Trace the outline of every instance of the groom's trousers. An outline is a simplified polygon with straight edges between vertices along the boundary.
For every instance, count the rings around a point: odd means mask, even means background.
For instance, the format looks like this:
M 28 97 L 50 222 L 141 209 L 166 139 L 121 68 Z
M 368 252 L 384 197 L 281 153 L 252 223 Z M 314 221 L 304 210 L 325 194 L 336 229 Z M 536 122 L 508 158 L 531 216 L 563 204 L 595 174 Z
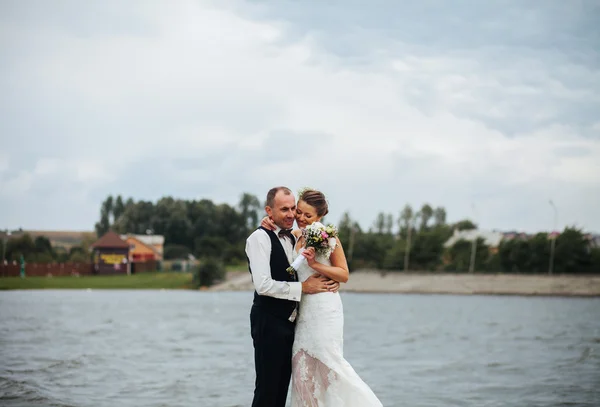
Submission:
M 254 396 L 252 407 L 285 407 L 291 375 L 292 346 L 294 341 L 295 323 L 280 317 L 268 313 L 253 305 L 250 313 L 251 331 L 255 352 L 255 362 L 256 378 Z

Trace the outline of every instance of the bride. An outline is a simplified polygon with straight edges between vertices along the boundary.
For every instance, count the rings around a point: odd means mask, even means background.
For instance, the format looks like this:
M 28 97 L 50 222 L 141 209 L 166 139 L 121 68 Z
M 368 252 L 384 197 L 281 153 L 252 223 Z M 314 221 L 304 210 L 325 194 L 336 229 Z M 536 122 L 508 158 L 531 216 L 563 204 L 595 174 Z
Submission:
M 302 296 L 295 331 L 295 338 L 292 351 L 292 389 L 291 393 L 292 407 L 355 407 L 383 406 L 380 401 L 343 357 L 343 329 L 344 319 L 342 302 L 338 292 L 325 292 L 317 294 Z M 293 253 L 294 259 L 301 255 L 307 259 L 297 270 L 299 281 L 304 281 L 313 274 L 317 273 L 340 282 L 347 282 L 349 275 L 347 263 L 341 243 L 337 238 L 337 244 L 329 258 L 315 253 L 314 248 L 303 249 L 304 241 L 302 230 L 308 225 L 321 220 L 328 212 L 328 205 L 323 193 L 311 189 L 300 192 L 296 210 L 296 221 L 300 230 L 294 230 L 297 240 Z M 263 227 L 273 229 L 271 222 L 266 217 L 262 223 Z

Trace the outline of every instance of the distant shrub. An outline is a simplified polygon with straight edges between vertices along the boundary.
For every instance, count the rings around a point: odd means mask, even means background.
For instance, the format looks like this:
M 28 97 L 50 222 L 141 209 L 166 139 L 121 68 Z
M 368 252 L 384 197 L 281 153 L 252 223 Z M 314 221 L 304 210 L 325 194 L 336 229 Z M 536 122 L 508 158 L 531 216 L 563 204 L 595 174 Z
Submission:
M 199 266 L 194 274 L 193 282 L 196 287 L 204 286 L 209 287 L 224 280 L 226 272 L 223 263 L 219 259 L 212 257 L 208 257 L 201 260 Z
M 69 256 L 69 261 L 72 262 L 80 262 L 84 263 L 86 262 L 90 262 L 90 257 L 89 255 L 82 251 L 76 250 L 72 250 Z
M 164 249 L 164 257 L 166 260 L 177 259 L 187 259 L 190 251 L 186 246 L 173 244 L 174 245 L 166 245 Z

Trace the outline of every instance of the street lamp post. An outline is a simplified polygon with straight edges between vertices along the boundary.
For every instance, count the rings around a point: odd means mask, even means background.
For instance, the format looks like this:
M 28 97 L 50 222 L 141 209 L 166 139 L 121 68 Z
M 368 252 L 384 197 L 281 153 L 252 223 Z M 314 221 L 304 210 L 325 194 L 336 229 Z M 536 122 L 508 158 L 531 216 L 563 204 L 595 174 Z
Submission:
M 552 236 L 557 227 L 557 223 L 558 213 L 556 206 L 552 200 L 549 200 L 549 203 L 553 209 L 554 213 L 554 218 L 553 229 L 550 235 L 551 235 L 550 259 L 549 262 L 549 275 L 552 275 L 554 271 L 554 262 L 555 250 L 556 240 L 557 236 Z

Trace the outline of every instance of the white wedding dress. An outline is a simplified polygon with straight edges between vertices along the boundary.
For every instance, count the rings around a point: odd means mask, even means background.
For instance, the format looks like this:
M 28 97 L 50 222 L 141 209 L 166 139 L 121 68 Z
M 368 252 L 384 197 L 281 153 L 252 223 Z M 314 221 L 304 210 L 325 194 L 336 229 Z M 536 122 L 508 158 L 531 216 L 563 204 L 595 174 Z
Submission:
M 291 401 L 292 407 L 360 407 L 383 406 L 368 385 L 364 383 L 351 366 L 343 357 L 343 331 L 344 319 L 342 302 L 339 293 L 326 293 L 302 295 L 296 327 L 292 355 L 292 382 Z M 316 272 L 304 261 L 297 271 L 299 281 L 303 281 Z M 317 256 L 316 260 L 322 264 L 331 265 L 328 258 Z M 293 257 L 302 256 L 294 250 Z

